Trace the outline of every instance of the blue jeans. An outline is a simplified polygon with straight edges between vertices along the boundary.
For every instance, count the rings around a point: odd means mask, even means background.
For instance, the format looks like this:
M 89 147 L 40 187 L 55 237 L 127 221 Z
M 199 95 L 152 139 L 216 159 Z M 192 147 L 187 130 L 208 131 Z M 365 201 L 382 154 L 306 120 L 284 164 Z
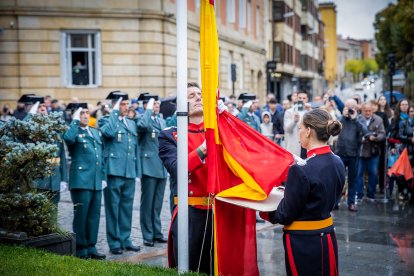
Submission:
M 358 167 L 358 157 L 344 157 L 340 156 L 343 163 L 346 168 L 347 166 L 348 172 L 348 197 L 347 202 L 348 206 L 352 204 L 355 204 L 355 195 L 356 191 L 355 186 L 355 180 L 357 172 Z
M 360 200 L 364 196 L 363 190 L 364 186 L 363 183 L 364 171 L 367 170 L 368 176 L 368 180 L 367 197 L 372 199 L 376 197 L 375 196 L 376 186 L 378 182 L 378 171 L 379 156 L 368 158 L 360 157 L 358 165 L 358 172 L 357 177 L 355 183 L 356 183 L 357 195 Z

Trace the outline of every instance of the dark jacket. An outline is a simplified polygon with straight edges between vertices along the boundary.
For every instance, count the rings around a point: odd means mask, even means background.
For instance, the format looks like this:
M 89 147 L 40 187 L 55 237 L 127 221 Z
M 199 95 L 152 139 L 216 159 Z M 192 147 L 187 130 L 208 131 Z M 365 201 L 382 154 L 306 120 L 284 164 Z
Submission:
M 386 136 L 385 135 L 385 131 L 383 122 L 381 118 L 377 115 L 373 114 L 370 122 L 368 126 L 366 126 L 366 120 L 361 114 L 358 119 L 360 123 L 361 123 L 365 130 L 360 156 L 366 158 L 376 157 L 380 155 L 380 142 L 384 141 Z M 376 136 L 377 141 L 370 141 L 369 138 L 370 134 Z
M 335 153 L 341 157 L 359 157 L 360 148 L 362 140 L 364 133 L 363 127 L 356 118 L 353 120 L 347 117 L 343 116 L 340 121 L 342 124 L 342 130 L 338 137 Z

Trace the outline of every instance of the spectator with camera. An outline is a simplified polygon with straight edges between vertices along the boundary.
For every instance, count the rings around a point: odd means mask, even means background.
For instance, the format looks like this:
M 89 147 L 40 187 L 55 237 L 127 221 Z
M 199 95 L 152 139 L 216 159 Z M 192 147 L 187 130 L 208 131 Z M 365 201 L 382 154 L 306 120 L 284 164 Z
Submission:
M 348 199 L 347 197 L 348 210 L 355 213 L 357 210 L 355 203 L 355 182 L 358 166 L 359 151 L 364 133 L 363 127 L 358 120 L 358 114 L 356 110 L 357 102 L 353 99 L 348 99 L 345 103 L 342 114 L 343 115 L 340 121 L 342 125 L 342 130 L 338 137 L 335 152 L 341 159 L 348 172 L 347 178 L 348 186 Z
M 364 193 L 363 179 L 365 170 L 367 171 L 368 177 L 367 197 L 369 201 L 374 202 L 375 196 L 376 186 L 378 182 L 378 166 L 380 151 L 380 142 L 385 140 L 385 131 L 383 122 L 381 118 L 373 113 L 371 104 L 368 102 L 361 105 L 361 115 L 359 115 L 358 119 L 364 129 L 364 133 L 358 166 L 358 172 L 356 180 L 356 186 L 358 199 L 362 200 Z

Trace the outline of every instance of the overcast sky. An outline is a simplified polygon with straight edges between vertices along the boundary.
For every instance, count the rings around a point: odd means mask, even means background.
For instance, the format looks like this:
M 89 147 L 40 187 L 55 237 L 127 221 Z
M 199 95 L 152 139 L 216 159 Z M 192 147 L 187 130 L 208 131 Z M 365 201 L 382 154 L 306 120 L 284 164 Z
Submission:
M 337 33 L 342 35 L 344 37 L 350 37 L 358 39 L 370 39 L 374 38 L 374 30 L 373 23 L 375 19 L 375 14 L 379 11 L 387 7 L 389 3 L 396 3 L 398 0 L 332 0 L 334 1 L 319 0 L 319 3 L 326 2 L 334 2 L 337 7 Z

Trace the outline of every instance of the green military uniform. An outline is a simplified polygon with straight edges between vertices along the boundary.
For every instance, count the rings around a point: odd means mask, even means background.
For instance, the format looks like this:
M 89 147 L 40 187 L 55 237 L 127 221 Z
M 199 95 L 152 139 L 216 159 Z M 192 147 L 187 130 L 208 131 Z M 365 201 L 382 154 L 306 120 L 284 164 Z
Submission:
M 157 239 L 163 239 L 163 235 L 161 231 L 161 224 L 160 215 L 164 196 L 167 174 L 162 162 L 158 155 L 158 135 L 160 131 L 166 127 L 165 120 L 159 116 L 152 116 L 153 110 L 147 109 L 139 120 L 138 124 L 140 156 L 142 168 L 141 189 L 140 224 L 143 236 L 144 242 L 152 242 Z
M 249 112 L 249 110 L 247 107 L 243 107 L 241 111 L 237 116 L 240 119 L 246 123 L 251 127 L 257 131 L 260 132 L 260 119 L 253 113 Z
M 37 189 L 39 193 L 40 192 L 47 192 L 52 202 L 57 206 L 60 199 L 60 186 L 61 182 L 67 182 L 68 177 L 67 174 L 67 166 L 64 146 L 63 142 L 56 142 L 57 147 L 58 145 L 58 150 L 52 160 L 53 165 L 54 163 L 54 168 L 51 176 L 40 179 L 35 180 L 33 183 L 33 187 Z
M 64 139 L 68 147 L 71 158 L 70 177 L 69 187 L 74 208 L 73 230 L 76 234 L 76 255 L 79 257 L 87 257 L 97 253 L 95 246 L 97 241 L 100 218 L 102 191 L 102 181 L 106 180 L 105 175 L 103 157 L 103 144 L 100 132 L 94 128 L 84 128 L 80 127 L 79 120 L 73 120 L 69 128 L 64 135 Z
M 104 149 L 105 169 L 107 176 L 108 187 L 104 190 L 106 221 L 107 240 L 110 250 L 133 246 L 130 238 L 132 219 L 132 212 L 135 189 L 135 178 L 140 177 L 140 165 L 138 148 L 137 127 L 136 122 L 125 117 L 121 120 L 119 117 L 119 110 L 113 110 L 110 115 L 104 117 L 99 120 L 99 126 L 104 138 Z M 124 120 L 127 122 L 128 126 L 125 124 Z

